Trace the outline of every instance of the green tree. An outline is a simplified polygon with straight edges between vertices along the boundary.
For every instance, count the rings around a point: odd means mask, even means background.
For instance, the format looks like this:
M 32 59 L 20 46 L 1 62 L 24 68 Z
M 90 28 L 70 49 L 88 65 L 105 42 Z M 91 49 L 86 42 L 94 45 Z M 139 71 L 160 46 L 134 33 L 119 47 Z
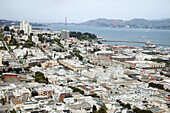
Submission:
M 9 61 L 3 61 L 3 63 L 2 61 L 3 65 L 9 66 Z
M 131 109 L 131 108 L 130 104 L 126 104 L 123 106 L 129 109 Z
M 107 113 L 107 108 L 102 107 L 96 112 L 99 113 Z
M 97 38 L 95 34 L 88 33 L 86 32 L 87 33 L 75 32 L 70 32 L 70 37 L 75 37 L 79 39 L 80 40 L 89 40 L 90 41 L 98 39 Z
M 72 91 L 75 92 L 79 92 L 80 94 L 84 94 L 84 91 L 76 87 L 70 86 L 68 87 L 74 90 Z
M 16 68 L 12 69 L 18 74 L 20 73 L 21 70 L 22 72 L 22 68 Z
M 34 89 L 31 93 L 32 97 L 37 96 L 38 96 L 38 92 L 35 90 Z
M 0 100 L 2 102 L 2 106 L 3 104 L 4 106 L 6 101 L 5 98 L 3 98 Z
M 15 30 L 13 29 L 11 29 L 11 33 L 15 33 Z
M 12 68 L 8 68 L 8 72 L 13 72 L 13 69 Z
M 88 96 L 97 97 L 97 98 L 101 97 L 96 94 L 88 94 L 90 95 L 86 95 Z
M 154 113 L 152 111 L 148 110 L 142 110 L 139 108 L 133 108 L 132 110 L 136 113 Z
M 44 37 L 43 39 L 42 34 L 38 34 L 37 36 L 39 37 L 39 42 L 40 40 L 42 44 L 44 41 Z
M 18 45 L 18 43 L 14 37 L 12 36 L 14 35 L 11 36 L 10 45 Z
M 160 75 L 164 75 L 164 74 L 161 70 Z
M 5 78 L 4 76 L 3 76 L 0 77 L 3 82 Z
M 79 50 L 73 49 L 73 52 L 78 53 L 78 54 L 81 53 Z
M 35 73 L 35 76 L 44 76 L 44 74 L 43 73 L 38 71 L 38 72 Z
M 164 89 L 164 85 L 160 84 L 156 84 L 151 82 L 150 84 L 149 82 L 149 87 L 157 88 L 160 89 Z
M 72 45 L 73 44 L 69 44 L 70 49 Z
M 44 74 L 41 72 L 36 72 L 35 75 L 35 81 L 41 83 L 47 83 L 45 84 L 49 83 L 48 78 L 45 78 Z
M 31 33 L 30 32 L 30 36 L 33 36 L 35 34 Z
M 93 113 L 97 111 L 97 109 L 95 105 L 93 105 Z
M 10 113 L 16 113 L 15 109 L 14 108 L 11 112 L 10 110 Z
M 18 44 L 15 38 L 13 40 L 13 44 L 15 45 L 19 45 Z
M 23 35 L 24 35 L 24 31 L 22 30 L 21 29 L 19 33 Z
M 41 67 L 41 63 L 40 63 L 36 66 Z
M 25 67 L 24 69 L 25 71 L 29 71 L 29 68 Z
M 4 31 L 10 31 L 9 26 L 5 26 L 4 29 Z

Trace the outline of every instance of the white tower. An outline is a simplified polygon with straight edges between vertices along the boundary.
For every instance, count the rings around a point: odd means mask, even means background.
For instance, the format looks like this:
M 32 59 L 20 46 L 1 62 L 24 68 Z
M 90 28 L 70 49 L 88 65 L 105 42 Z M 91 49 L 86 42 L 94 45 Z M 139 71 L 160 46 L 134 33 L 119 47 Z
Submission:
M 21 21 L 20 26 L 20 30 L 21 30 L 25 31 L 23 32 L 28 34 L 32 33 L 32 26 L 30 25 L 28 21 Z

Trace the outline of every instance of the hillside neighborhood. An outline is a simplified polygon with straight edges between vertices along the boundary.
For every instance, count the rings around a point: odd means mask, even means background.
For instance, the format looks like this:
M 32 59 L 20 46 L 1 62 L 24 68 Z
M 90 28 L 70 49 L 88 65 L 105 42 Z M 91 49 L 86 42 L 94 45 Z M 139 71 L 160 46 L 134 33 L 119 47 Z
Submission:
M 114 45 L 116 46 L 101 44 L 99 37 L 94 34 L 88 33 L 75 32 L 66 30 L 59 31 L 36 29 L 32 29 L 32 25 L 27 21 L 21 21 L 19 26 L 1 26 L 0 29 L 0 113 L 61 113 L 170 113 L 170 48 L 148 48 L 124 46 Z

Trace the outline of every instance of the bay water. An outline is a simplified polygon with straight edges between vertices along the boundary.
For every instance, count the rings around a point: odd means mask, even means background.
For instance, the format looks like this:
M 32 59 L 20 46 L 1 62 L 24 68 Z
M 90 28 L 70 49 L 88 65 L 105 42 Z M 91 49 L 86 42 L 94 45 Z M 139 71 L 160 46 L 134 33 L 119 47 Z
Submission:
M 87 32 L 103 37 L 103 39 L 108 40 L 114 40 L 131 41 L 142 41 L 146 42 L 149 41 L 153 44 L 165 44 L 170 45 L 170 30 L 165 30 L 141 29 L 130 29 L 117 28 L 99 27 L 80 26 L 74 25 L 66 25 L 68 26 L 60 25 L 52 25 L 52 26 L 45 27 L 47 28 L 56 31 L 66 30 L 80 32 L 84 33 Z M 137 43 L 119 42 L 104 42 L 104 44 L 115 45 L 123 45 L 127 46 L 140 47 L 145 45 L 141 43 Z

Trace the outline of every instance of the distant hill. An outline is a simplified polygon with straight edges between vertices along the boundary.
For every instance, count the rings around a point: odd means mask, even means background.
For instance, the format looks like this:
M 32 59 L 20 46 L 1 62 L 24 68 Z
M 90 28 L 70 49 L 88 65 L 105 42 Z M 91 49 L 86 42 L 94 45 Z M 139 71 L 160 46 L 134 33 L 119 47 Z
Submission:
M 113 29 L 113 24 L 114 22 L 114 27 L 117 28 L 136 28 L 153 29 L 170 29 L 170 18 L 168 19 L 152 20 L 141 19 L 135 18 L 137 19 L 127 20 L 115 19 L 113 23 L 113 19 L 99 18 L 98 19 L 90 20 L 85 22 L 79 23 L 66 23 L 69 25 L 76 25 L 87 26 L 104 27 L 112 27 Z M 0 26 L 4 26 L 3 25 L 7 26 L 16 25 L 20 25 L 20 21 L 16 21 L 10 20 L 0 19 Z M 59 22 L 61 23 L 50 23 L 46 24 L 36 23 L 31 23 L 32 26 L 38 26 L 55 25 L 53 24 L 60 25 L 64 25 L 66 24 Z
M 20 21 L 16 21 L 3 19 L 0 19 L 0 26 L 10 26 L 15 25 L 19 26 L 20 25 Z M 44 24 L 34 23 L 29 23 L 33 26 L 44 26 Z
M 153 20 L 139 19 L 125 20 L 127 21 L 123 20 L 121 20 L 115 19 L 113 23 L 113 19 L 112 19 L 98 18 L 100 19 L 90 20 L 86 22 L 75 24 L 78 25 L 94 26 L 99 27 L 114 27 L 112 26 L 119 28 L 143 28 L 158 29 L 170 29 L 170 19 Z M 114 26 L 113 24 L 114 22 Z

